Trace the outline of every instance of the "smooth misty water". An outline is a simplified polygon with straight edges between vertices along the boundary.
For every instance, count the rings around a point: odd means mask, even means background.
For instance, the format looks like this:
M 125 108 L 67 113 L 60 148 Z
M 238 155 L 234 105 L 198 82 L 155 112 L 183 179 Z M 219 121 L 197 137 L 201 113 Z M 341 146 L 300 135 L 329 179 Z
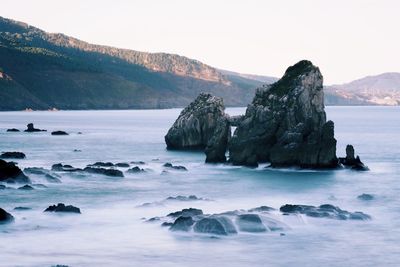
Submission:
M 45 184 L 48 188 L 31 191 L 13 190 L 0 190 L 0 206 L 13 214 L 16 219 L 15 223 L 0 226 L 0 266 L 48 266 L 59 264 L 74 266 L 368 266 L 400 266 L 400 107 L 327 107 L 328 118 L 335 121 L 338 154 L 343 156 L 346 143 L 351 143 L 371 171 L 360 173 L 347 170 L 329 171 L 299 171 L 291 170 L 251 169 L 221 165 L 205 165 L 203 153 L 166 151 L 163 136 L 179 114 L 179 110 L 113 111 L 9 112 L 0 112 L 0 151 L 23 151 L 28 159 L 18 160 L 20 167 L 49 167 L 59 161 L 79 168 L 98 161 L 126 162 L 142 160 L 148 164 L 144 166 L 153 170 L 143 174 L 125 174 L 125 178 L 116 178 L 94 175 L 62 174 L 62 184 L 49 184 L 41 176 L 29 175 L 34 182 Z M 276 218 L 285 222 L 290 228 L 282 237 L 279 232 L 256 234 L 241 234 L 213 239 L 207 235 L 171 232 L 156 223 L 145 223 L 142 217 L 162 216 L 174 211 L 189 207 L 201 208 L 206 213 L 210 213 L 268 205 L 277 208 L 286 203 L 320 205 L 328 202 L 348 211 L 361 211 L 373 216 L 371 221 L 338 221 L 305 217 L 293 219 L 275 213 Z M 36 127 L 51 130 L 65 130 L 72 133 L 68 136 L 52 136 L 48 133 L 6 133 L 5 129 L 13 127 L 23 129 L 28 122 L 34 122 Z M 81 207 L 82 215 L 49 214 L 41 212 L 48 206 L 60 202 Z M 162 201 L 166 196 L 194 195 L 214 201 L 180 202 L 176 201 L 164 202 L 146 207 L 137 207 L 146 202 Z M 161 174 L 165 162 L 187 166 L 189 171 Z M 376 199 L 368 202 L 356 199 L 362 193 L 374 194 Z M 31 211 L 12 211 L 15 206 L 32 207 Z M 229 114 L 241 114 L 244 108 L 228 109 Z M 72 152 L 78 148 L 83 152 Z

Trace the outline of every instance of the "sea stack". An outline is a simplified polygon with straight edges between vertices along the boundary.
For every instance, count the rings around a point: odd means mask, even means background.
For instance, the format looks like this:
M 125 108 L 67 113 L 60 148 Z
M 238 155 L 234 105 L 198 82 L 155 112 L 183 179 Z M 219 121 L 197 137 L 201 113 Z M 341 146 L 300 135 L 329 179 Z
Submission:
M 189 150 L 200 149 L 205 151 L 206 155 L 206 162 L 213 163 L 222 162 L 226 161 L 225 153 L 230 135 L 230 127 L 228 117 L 224 112 L 225 108 L 222 98 L 216 97 L 206 93 L 201 93 L 198 97 L 183 110 L 165 137 L 165 141 L 167 145 L 167 149 L 176 150 Z
M 257 166 L 260 162 L 270 162 L 273 167 L 329 168 L 334 168 L 338 166 L 338 160 L 336 156 L 336 141 L 334 137 L 334 125 L 332 121 L 326 121 L 326 116 L 324 108 L 323 77 L 318 67 L 314 66 L 310 61 L 303 60 L 288 68 L 282 78 L 272 85 L 267 85 L 257 89 L 256 94 L 252 102 L 247 108 L 245 116 L 240 122 L 229 144 L 230 161 L 235 165 Z

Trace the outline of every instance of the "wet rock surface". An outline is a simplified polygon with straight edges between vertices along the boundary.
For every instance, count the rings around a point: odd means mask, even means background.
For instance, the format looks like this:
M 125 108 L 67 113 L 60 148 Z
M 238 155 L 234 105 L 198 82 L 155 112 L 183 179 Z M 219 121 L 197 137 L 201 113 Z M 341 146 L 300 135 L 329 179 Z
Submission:
M 203 214 L 203 211 L 200 209 L 192 208 L 186 208 L 188 209 L 183 209 L 183 210 L 170 213 L 166 216 L 170 217 L 189 216 L 192 217 Z
M 35 189 L 31 186 L 29 185 L 25 185 L 18 188 L 19 190 L 30 191 Z
M 15 128 L 11 128 L 6 130 L 8 131 L 6 132 L 20 132 L 20 130 Z
M 262 222 L 262 221 L 259 215 L 255 214 L 241 214 L 243 215 L 238 215 L 237 220 L 237 224 L 240 230 L 240 231 L 247 232 L 265 232 L 266 228 Z
M 307 205 L 298 205 L 286 204 L 280 208 L 280 211 L 285 214 L 303 214 L 310 217 L 324 218 L 342 220 L 370 220 L 371 218 L 370 216 L 361 212 L 348 212 L 330 204 L 323 204 L 318 207 Z
M 222 98 L 216 97 L 206 93 L 201 93 L 198 97 L 183 110 L 165 137 L 165 141 L 167 145 L 167 149 L 183 150 L 192 149 L 196 149 L 205 150 L 206 154 L 206 162 L 225 162 L 226 159 L 225 154 L 230 133 L 230 128 L 228 119 L 223 109 L 225 109 Z
M 62 203 L 58 203 L 57 205 L 53 205 L 48 207 L 48 208 L 43 211 L 46 212 L 57 212 L 74 213 L 81 213 L 80 209 L 71 205 L 66 205 Z
M 190 216 L 179 216 L 170 227 L 170 230 L 173 231 L 189 231 L 191 227 L 195 222 Z
M 184 166 L 178 165 L 174 165 L 170 163 L 165 163 L 163 166 L 163 167 L 175 170 L 186 171 L 187 171 L 187 168 Z
M 24 153 L 20 152 L 13 151 L 15 152 L 3 152 L 0 156 L 0 158 L 5 159 L 22 159 L 26 158 L 26 155 Z
M 54 171 L 59 171 L 70 172 L 83 171 L 82 169 L 73 167 L 73 166 L 66 164 L 65 165 L 61 163 L 56 163 L 58 164 L 53 164 L 51 170 Z
M 374 195 L 370 194 L 366 194 L 364 193 L 362 194 L 358 196 L 357 195 L 357 199 L 367 201 L 375 200 L 373 199 L 375 198 Z
M 113 177 L 124 177 L 123 173 L 119 170 L 115 169 L 108 169 L 97 167 L 85 167 L 83 170 L 84 172 L 96 174 L 100 174 Z
M 334 126 L 332 121 L 326 121 L 326 115 L 324 110 L 323 91 L 323 79 L 319 69 L 310 62 L 304 60 L 288 68 L 282 78 L 275 83 L 258 89 L 252 103 L 248 106 L 245 116 L 239 124 L 229 144 L 230 161 L 235 165 L 257 166 L 261 162 L 270 162 L 273 167 L 288 167 L 293 166 L 307 168 L 332 168 L 337 167 L 338 163 L 336 156 L 336 141 L 334 137 Z
M 145 172 L 145 170 L 137 166 L 136 166 L 134 167 L 133 167 L 129 169 L 128 170 L 129 173 L 141 173 Z
M 0 159 L 0 182 L 19 183 L 31 183 L 29 178 L 22 172 L 20 168 L 13 163 L 11 162 L 7 162 L 3 160 Z
M 31 174 L 44 176 L 48 182 L 53 183 L 61 183 L 60 176 L 54 173 L 52 173 L 48 170 L 40 167 L 29 167 L 24 169 L 24 172 Z
M 3 224 L 10 223 L 14 221 L 14 217 L 9 213 L 3 209 L 1 207 L 0 210 L 0 224 Z

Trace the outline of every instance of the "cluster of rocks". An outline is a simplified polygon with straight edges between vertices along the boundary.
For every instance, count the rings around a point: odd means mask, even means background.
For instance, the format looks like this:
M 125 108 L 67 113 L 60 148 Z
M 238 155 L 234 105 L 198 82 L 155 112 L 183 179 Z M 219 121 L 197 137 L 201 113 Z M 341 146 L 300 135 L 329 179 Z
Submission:
M 264 232 L 283 231 L 289 228 L 285 223 L 275 218 L 272 213 L 276 209 L 266 206 L 261 206 L 247 210 L 238 210 L 215 214 L 204 214 L 202 210 L 194 208 L 189 208 L 170 213 L 163 217 L 154 217 L 147 220 L 147 222 L 162 222 L 161 226 L 168 227 L 172 231 L 183 231 L 187 232 L 192 231 L 198 233 L 217 235 L 228 235 L 235 234 L 239 232 L 257 233 Z M 286 204 L 279 209 L 282 215 L 303 215 L 316 218 L 322 218 L 340 220 L 371 220 L 370 216 L 361 212 L 351 212 L 343 210 L 338 207 L 328 204 L 321 205 L 317 207 L 308 205 L 296 205 Z
M 230 117 L 225 113 L 222 99 L 208 94 L 202 93 L 187 107 L 183 110 L 165 137 L 166 144 L 168 149 L 203 149 L 206 154 L 206 162 L 226 162 L 225 152 L 229 149 L 229 162 L 235 165 L 256 166 L 260 163 L 269 162 L 272 167 L 331 168 L 336 168 L 342 165 L 358 170 L 368 169 L 361 162 L 359 158 L 349 157 L 338 159 L 336 155 L 336 140 L 334 136 L 334 122 L 326 120 L 324 108 L 323 78 L 320 70 L 309 61 L 303 60 L 288 68 L 282 78 L 274 84 L 258 88 L 252 102 L 247 108 L 245 115 L 241 116 Z M 230 129 L 232 125 L 237 127 L 231 138 Z

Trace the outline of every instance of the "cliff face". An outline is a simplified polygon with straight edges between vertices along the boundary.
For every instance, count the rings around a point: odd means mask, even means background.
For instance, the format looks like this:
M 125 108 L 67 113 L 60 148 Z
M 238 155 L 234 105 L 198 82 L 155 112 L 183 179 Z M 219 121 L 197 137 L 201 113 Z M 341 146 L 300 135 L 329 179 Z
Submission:
M 324 109 L 323 78 L 318 68 L 308 61 L 301 61 L 287 69 L 283 77 L 275 83 L 258 89 L 252 103 L 248 107 L 245 115 L 236 130 L 229 144 L 230 161 L 236 165 L 256 166 L 260 162 L 271 162 L 272 166 L 295 166 L 315 168 L 337 167 L 336 148 L 336 141 L 334 137 L 334 127 L 331 121 L 326 122 L 326 115 Z
M 225 155 L 228 139 L 230 135 L 230 125 L 223 109 L 225 109 L 222 98 L 216 97 L 206 93 L 202 93 L 191 103 L 183 110 L 165 137 L 165 141 L 168 149 L 205 149 L 206 155 L 207 155 L 206 162 L 224 162 L 226 159 Z

